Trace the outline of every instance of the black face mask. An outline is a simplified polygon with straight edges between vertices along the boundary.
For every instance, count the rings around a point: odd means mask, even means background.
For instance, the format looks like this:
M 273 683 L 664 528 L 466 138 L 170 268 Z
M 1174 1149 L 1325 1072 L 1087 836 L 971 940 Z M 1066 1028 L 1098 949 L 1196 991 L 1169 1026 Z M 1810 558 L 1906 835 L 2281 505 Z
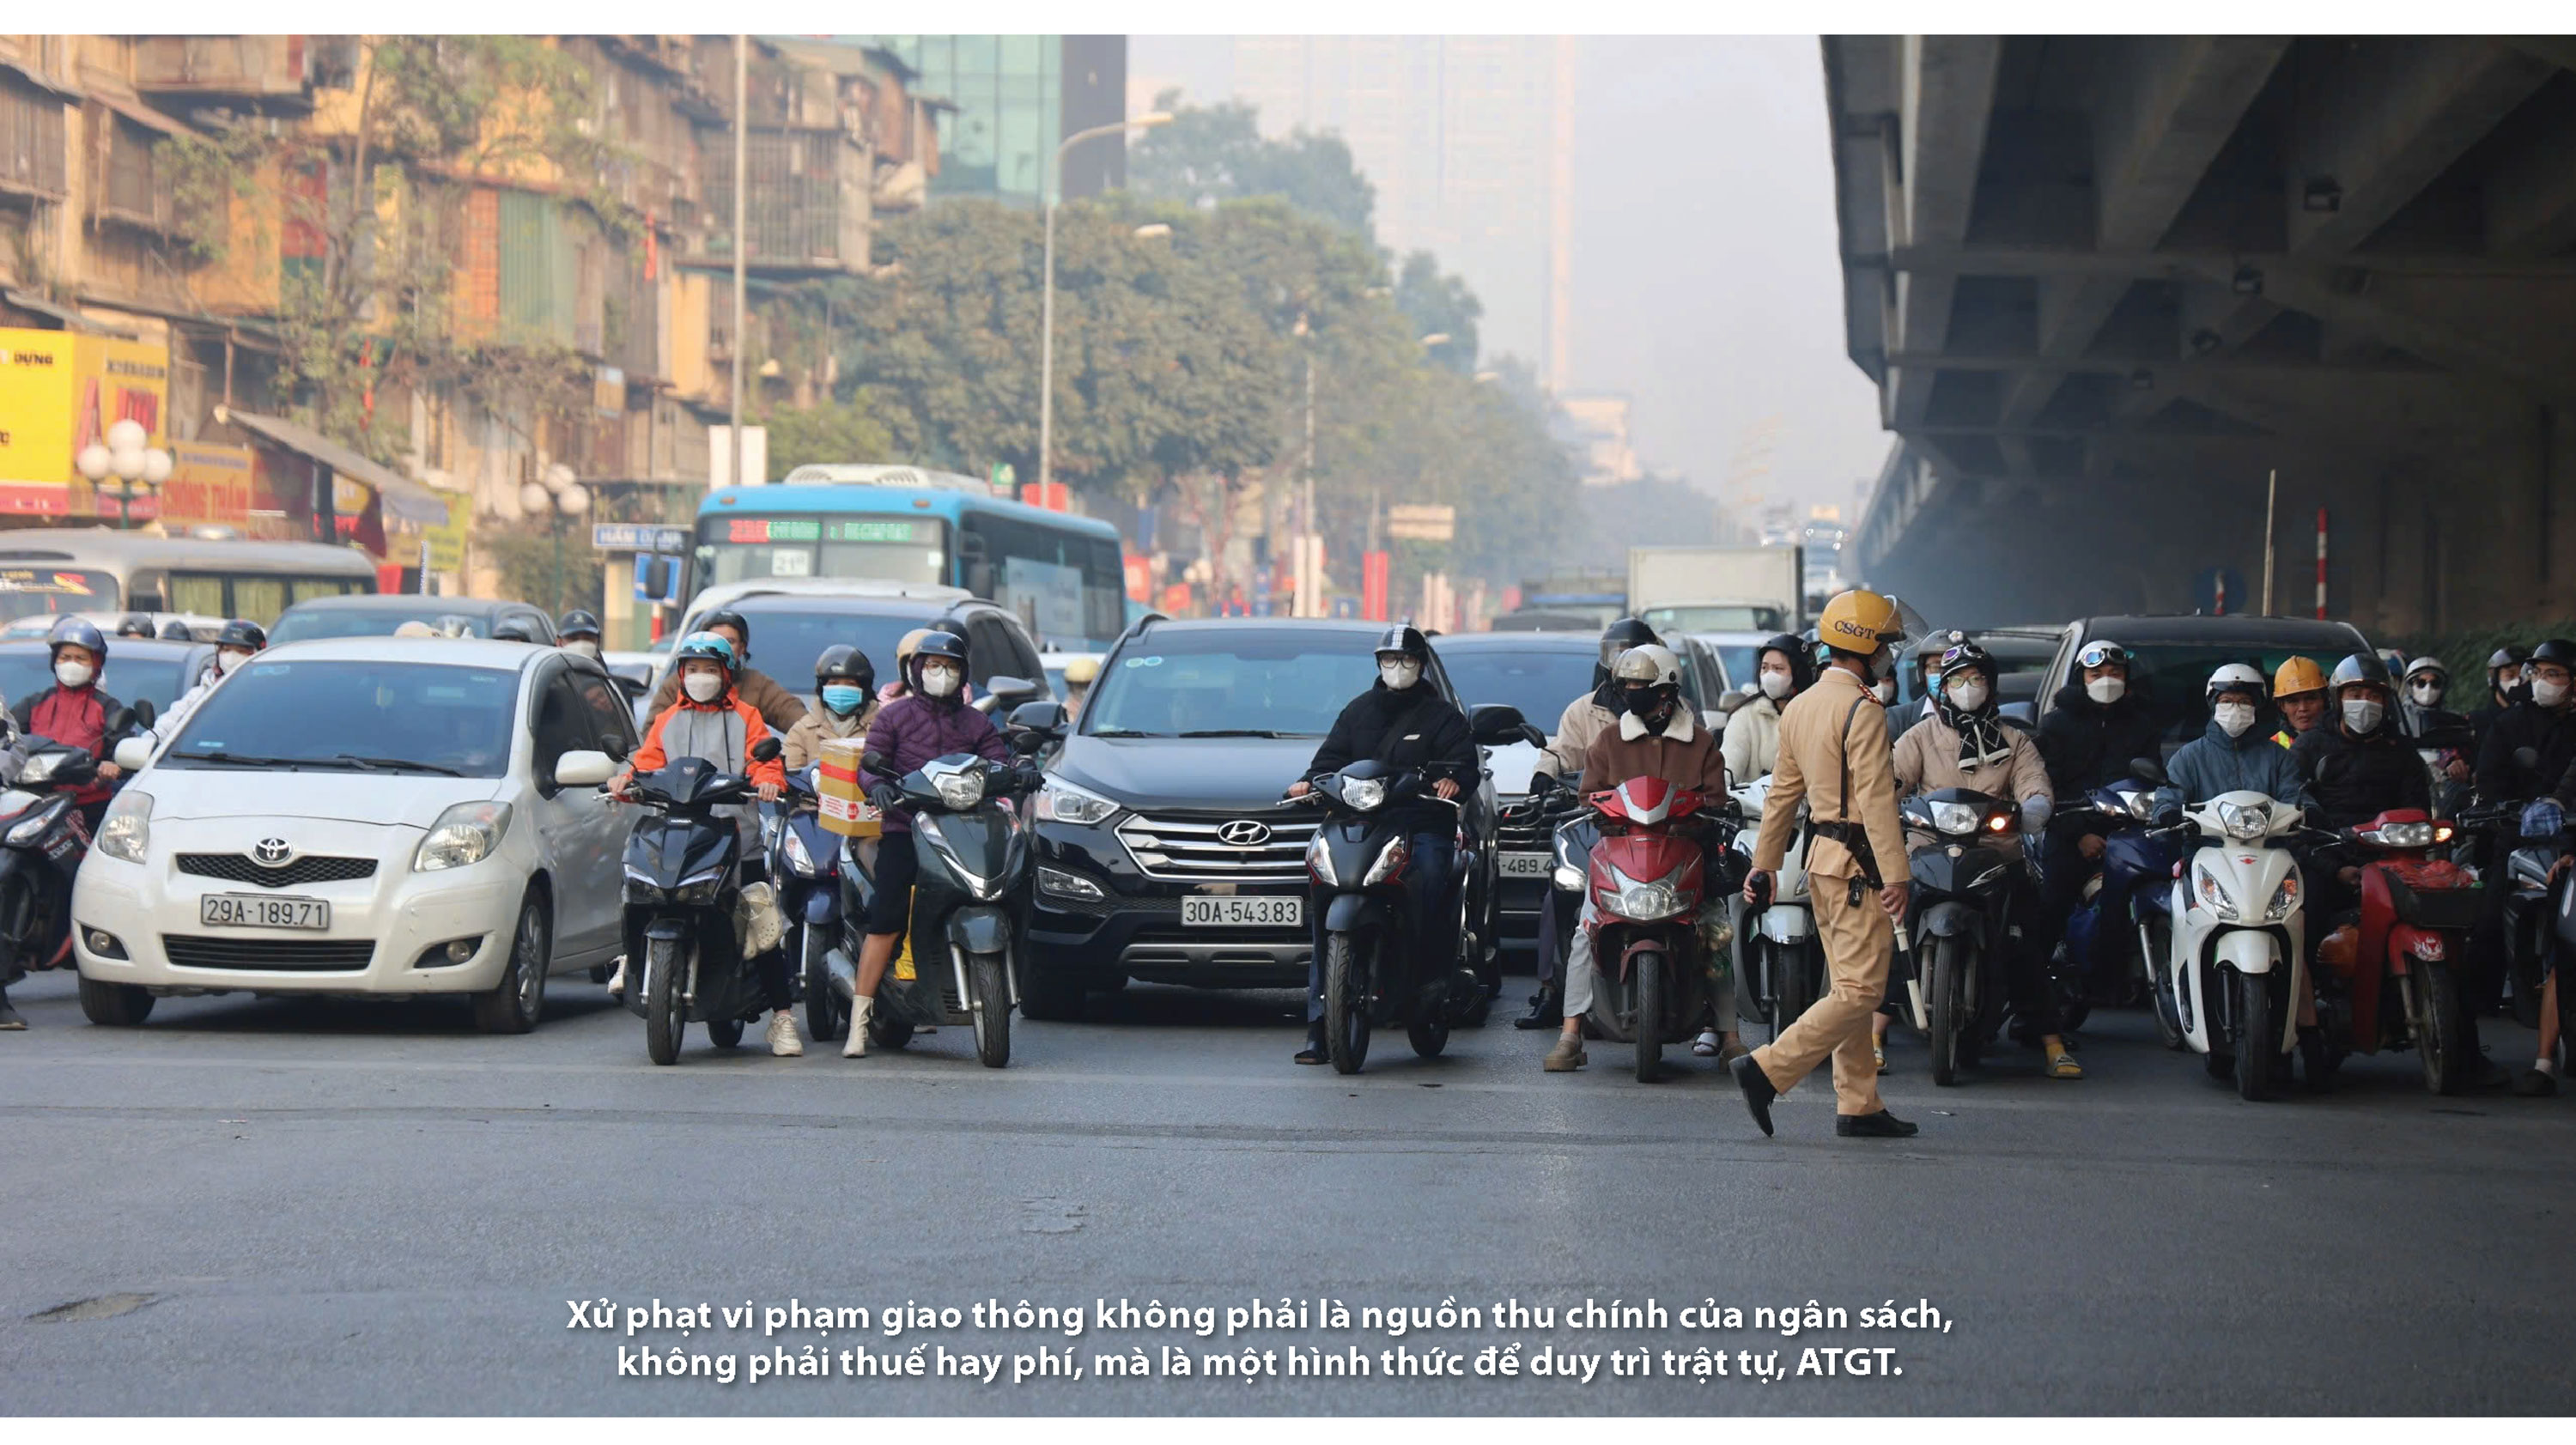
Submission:
M 1650 726 L 1660 727 L 1669 721 L 1675 700 L 1659 687 L 1623 688 L 1620 697 L 1622 711 L 1639 719 Z

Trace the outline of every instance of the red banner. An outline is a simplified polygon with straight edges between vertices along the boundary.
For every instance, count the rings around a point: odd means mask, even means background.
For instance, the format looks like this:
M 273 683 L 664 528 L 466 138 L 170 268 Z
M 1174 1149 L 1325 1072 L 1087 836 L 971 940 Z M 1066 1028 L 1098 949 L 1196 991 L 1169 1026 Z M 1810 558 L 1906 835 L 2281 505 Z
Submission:
M 1367 621 L 1389 621 L 1389 597 L 1391 581 L 1391 557 L 1389 551 L 1367 551 L 1363 556 L 1362 615 Z

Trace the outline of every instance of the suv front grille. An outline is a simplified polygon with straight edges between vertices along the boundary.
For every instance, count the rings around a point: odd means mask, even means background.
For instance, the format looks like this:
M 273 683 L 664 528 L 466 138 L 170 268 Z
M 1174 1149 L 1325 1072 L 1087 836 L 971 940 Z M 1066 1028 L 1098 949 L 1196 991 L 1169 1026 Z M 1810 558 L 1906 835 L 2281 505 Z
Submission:
M 1305 853 L 1318 825 L 1311 816 L 1294 820 L 1256 815 L 1227 818 L 1187 819 L 1138 815 L 1120 824 L 1116 831 L 1139 870 L 1148 878 L 1163 881 L 1293 882 L 1305 879 Z M 1269 829 L 1266 840 L 1251 844 L 1228 844 L 1220 836 L 1220 831 L 1247 820 Z
M 180 853 L 175 860 L 180 873 L 278 888 L 322 882 L 362 879 L 373 876 L 377 867 L 376 858 L 316 856 L 299 857 L 279 867 L 263 866 L 245 854 Z

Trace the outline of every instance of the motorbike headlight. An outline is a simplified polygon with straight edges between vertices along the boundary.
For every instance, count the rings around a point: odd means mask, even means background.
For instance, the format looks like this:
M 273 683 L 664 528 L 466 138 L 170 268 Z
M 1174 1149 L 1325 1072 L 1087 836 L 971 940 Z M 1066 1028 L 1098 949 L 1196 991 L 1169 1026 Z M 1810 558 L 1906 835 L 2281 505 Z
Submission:
M 2378 830 L 2378 842 L 2393 848 L 2416 848 L 2430 846 L 2434 840 L 2434 828 L 2430 822 L 2388 824 Z
M 793 825 L 782 824 L 781 850 L 788 865 L 799 877 L 816 877 L 819 872 L 811 853 Z
M 689 904 L 705 904 L 713 902 L 724 881 L 725 867 L 720 864 L 685 877 L 672 892 L 678 902 Z
M 45 752 L 28 758 L 22 766 L 17 778 L 19 785 L 34 785 L 49 782 L 70 754 L 59 752 Z
M 416 872 L 439 871 L 478 863 L 495 851 L 509 827 L 513 810 L 509 804 L 494 802 L 467 802 L 448 807 L 435 821 L 416 850 L 413 867 Z
M 2142 790 L 2128 792 L 2120 795 L 2130 816 L 2139 821 L 2152 821 L 2154 813 L 2154 799 L 2151 793 Z
M 1398 836 L 1390 839 L 1364 878 L 1363 886 L 1374 886 L 1394 876 L 1403 866 L 1410 854 L 1402 837 Z
M 1613 885 L 1616 889 L 1616 913 L 1632 921 L 1652 921 L 1671 916 L 1681 911 L 1682 903 L 1679 893 L 1668 880 L 1642 881 L 1631 879 L 1614 867 L 1610 871 Z
M 144 863 L 149 841 L 149 815 L 154 801 L 148 793 L 129 789 L 119 794 L 104 817 L 94 845 L 98 852 L 129 863 Z
M 2221 922 L 2238 922 L 2238 914 L 2234 903 L 2219 880 L 2206 867 L 2196 867 L 2194 871 L 2196 888 L 2203 904 Z
M 9 828 L 5 836 L 6 843 L 13 846 L 29 846 L 37 842 L 69 803 L 66 799 L 49 803 L 24 817 Z
M 1319 882 L 1327 886 L 1339 886 L 1329 847 L 1323 834 L 1319 831 L 1310 841 L 1307 851 L 1306 860 L 1311 875 Z
M 1104 822 L 1119 810 L 1120 804 L 1051 777 L 1040 790 L 1035 804 L 1037 820 L 1088 826 Z
M 1578 892 L 1584 887 L 1585 875 L 1583 871 L 1568 864 L 1558 863 L 1553 870 L 1553 886 L 1557 891 Z
M 2301 895 L 2299 875 L 2295 871 L 2285 876 L 2266 906 L 2264 917 L 2265 923 L 2277 923 L 2286 919 L 2299 905 Z
M 2218 806 L 2222 830 L 2230 839 L 2241 842 L 2257 841 L 2267 836 L 2272 822 L 2271 810 L 2262 804 L 2242 805 L 2223 803 Z
M 1935 801 L 1927 805 L 1935 829 L 1947 835 L 1962 836 L 1974 834 L 1981 824 L 1982 814 L 1978 808 L 1963 803 Z
M 1348 779 L 1342 786 L 1342 801 L 1356 811 L 1367 812 L 1378 808 L 1385 801 L 1386 785 L 1382 779 Z
M 934 790 L 944 806 L 955 811 L 965 811 L 974 808 L 983 800 L 985 793 L 985 777 L 980 769 L 943 774 L 934 781 Z

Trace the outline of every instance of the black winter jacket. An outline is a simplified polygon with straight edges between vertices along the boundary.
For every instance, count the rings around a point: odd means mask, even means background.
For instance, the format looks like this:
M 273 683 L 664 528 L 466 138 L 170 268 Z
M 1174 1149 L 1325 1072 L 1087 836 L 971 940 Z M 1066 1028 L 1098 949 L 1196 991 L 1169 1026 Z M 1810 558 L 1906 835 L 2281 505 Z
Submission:
M 2474 768 L 2479 800 L 2488 803 L 2532 800 L 2556 785 L 2576 762 L 2576 707 L 2554 713 L 2525 700 L 2503 711 L 2487 730 Z M 2537 768 L 2523 768 L 2513 754 L 2527 745 L 2539 753 Z
M 2081 683 L 2069 683 L 2056 692 L 2050 712 L 2040 721 L 2037 740 L 2054 795 L 2061 800 L 2079 799 L 2092 789 L 2128 777 L 2131 759 L 2142 757 L 2161 759 L 2159 730 L 2134 692 L 2109 705 L 2093 702 Z
M 2388 723 L 2366 737 L 2354 738 L 2332 719 L 2301 735 L 2291 752 L 2307 779 L 2318 808 L 2310 820 L 2324 827 L 2339 829 L 2366 823 L 2383 811 L 2402 808 L 2429 809 L 2431 804 L 2428 772 L 2413 742 Z
M 1398 694 L 1377 682 L 1345 707 L 1314 756 L 1306 775 L 1310 781 L 1337 771 L 1355 760 L 1370 759 L 1398 768 L 1421 770 L 1429 781 L 1451 780 L 1465 790 L 1476 786 L 1481 764 L 1469 725 L 1461 710 L 1443 698 L 1426 680 Z M 1413 811 L 1431 823 L 1455 816 L 1444 806 L 1421 804 Z

